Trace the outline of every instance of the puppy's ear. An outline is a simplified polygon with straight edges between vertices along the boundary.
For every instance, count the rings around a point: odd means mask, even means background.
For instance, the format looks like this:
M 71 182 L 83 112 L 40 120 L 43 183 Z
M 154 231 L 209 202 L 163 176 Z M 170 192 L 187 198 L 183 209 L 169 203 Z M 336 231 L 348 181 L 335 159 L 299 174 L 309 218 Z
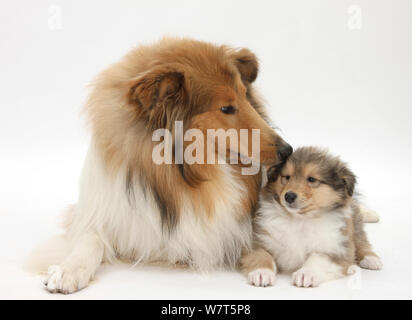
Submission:
M 137 113 L 145 118 L 152 129 L 165 128 L 167 127 L 168 122 L 172 121 L 171 115 L 176 113 L 176 109 L 183 103 L 184 95 L 184 75 L 180 72 L 167 69 L 157 69 L 146 73 L 133 80 L 129 84 L 128 101 L 137 108 Z
M 340 178 L 342 179 L 344 186 L 345 189 L 348 195 L 351 196 L 353 195 L 356 182 L 356 177 L 347 167 L 343 167 L 345 168 L 342 168 L 340 174 Z
M 249 84 L 255 81 L 257 77 L 259 67 L 257 58 L 253 52 L 246 48 L 244 48 L 233 52 L 232 56 L 235 62 L 235 64 L 240 73 L 243 82 Z

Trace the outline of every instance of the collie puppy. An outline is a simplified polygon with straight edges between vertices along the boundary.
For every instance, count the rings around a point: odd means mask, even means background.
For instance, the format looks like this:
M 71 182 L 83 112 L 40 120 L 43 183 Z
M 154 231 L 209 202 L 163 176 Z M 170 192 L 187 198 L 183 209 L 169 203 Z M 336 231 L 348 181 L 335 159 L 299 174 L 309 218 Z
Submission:
M 255 250 L 243 257 L 241 261 L 243 272 L 247 274 L 249 283 L 256 286 L 265 286 L 274 285 L 277 271 L 293 272 L 293 284 L 298 287 L 315 287 L 323 282 L 341 277 L 353 271 L 352 265 L 358 264 L 363 268 L 376 270 L 381 269 L 382 264 L 379 258 L 373 251 L 365 233 L 358 203 L 353 199 L 356 177 L 341 160 L 318 148 L 304 147 L 296 150 L 281 169 L 268 170 L 268 182 L 262 191 L 254 223 L 255 237 Z
M 198 270 L 210 270 L 223 267 L 233 268 L 237 265 L 242 251 L 250 249 L 252 242 L 252 212 L 257 204 L 261 181 L 261 171 L 254 175 L 242 175 L 243 164 L 220 163 L 206 164 L 179 162 L 156 164 L 152 157 L 153 149 L 165 141 L 153 141 L 153 133 L 158 129 L 167 129 L 174 134 L 177 121 L 183 122 L 183 130 L 198 129 L 206 136 L 209 129 L 246 130 L 251 140 L 252 129 L 260 130 L 260 163 L 270 165 L 282 162 L 291 154 L 292 148 L 278 136 L 268 123 L 264 108 L 252 86 L 258 74 L 258 61 L 249 49 L 236 49 L 193 40 L 167 38 L 153 45 L 139 46 L 98 76 L 85 109 L 93 135 L 81 177 L 78 202 L 68 212 L 64 235 L 53 239 L 34 252 L 28 263 L 28 269 L 40 271 L 49 270 L 45 284 L 50 292 L 71 293 L 86 286 L 102 262 L 125 261 L 147 263 L 183 264 Z M 173 136 L 172 149 L 186 151 L 187 142 Z M 227 153 L 248 157 L 237 150 L 227 149 Z M 221 158 L 227 155 L 214 151 Z M 177 160 L 175 151 L 172 160 Z

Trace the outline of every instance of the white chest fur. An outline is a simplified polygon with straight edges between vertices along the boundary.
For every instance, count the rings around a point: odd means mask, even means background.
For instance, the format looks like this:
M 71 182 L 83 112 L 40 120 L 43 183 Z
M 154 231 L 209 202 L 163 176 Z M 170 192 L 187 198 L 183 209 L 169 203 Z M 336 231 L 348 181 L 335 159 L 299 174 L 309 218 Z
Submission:
M 295 217 L 286 212 L 275 200 L 267 202 L 262 200 L 260 204 L 260 209 L 256 219 L 258 230 L 264 231 L 258 233 L 257 237 L 260 242 L 273 256 L 279 269 L 283 271 L 290 272 L 295 271 L 302 266 L 305 260 L 310 253 L 315 252 L 336 255 L 344 254 L 346 250 L 344 243 L 348 238 L 341 232 L 345 225 L 345 217 L 349 214 L 348 209 L 324 213 L 318 218 Z
M 79 236 L 86 231 L 92 230 L 105 242 L 105 260 L 114 261 L 118 256 L 132 260 L 146 262 L 158 261 L 170 263 L 188 263 L 198 269 L 207 270 L 226 265 L 234 266 L 238 260 L 243 247 L 250 247 L 252 240 L 252 226 L 249 215 L 245 215 L 242 211 L 241 200 L 246 191 L 241 182 L 236 177 L 229 166 L 222 166 L 222 172 L 225 176 L 223 189 L 227 190 L 214 200 L 214 213 L 213 218 L 209 219 L 199 211 L 195 213 L 191 201 L 183 193 L 181 196 L 184 204 L 179 215 L 179 221 L 174 231 L 169 234 L 163 232 L 159 210 L 154 200 L 147 196 L 138 182 L 134 189 L 134 204 L 130 204 L 125 187 L 126 169 L 112 177 L 107 174 L 99 154 L 92 144 L 85 162 L 81 180 L 79 201 L 76 207 L 76 213 L 68 233 L 73 237 Z

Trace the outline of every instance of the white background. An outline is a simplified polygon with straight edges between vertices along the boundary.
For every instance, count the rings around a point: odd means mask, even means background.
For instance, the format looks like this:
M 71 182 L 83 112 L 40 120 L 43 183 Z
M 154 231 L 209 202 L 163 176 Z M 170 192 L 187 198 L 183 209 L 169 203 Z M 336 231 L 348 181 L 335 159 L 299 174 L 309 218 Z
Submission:
M 412 298 L 412 225 L 411 176 L 412 56 L 412 1 L 345 0 L 257 1 L 89 1 L 8 0 L 0 2 L 0 292 L 0 298 L 72 299 L 77 298 L 251 298 L 274 299 L 297 298 Z M 356 279 L 349 278 L 331 282 L 315 289 L 299 289 L 291 286 L 289 276 L 281 276 L 275 287 L 263 289 L 250 287 L 239 274 L 224 272 L 202 274 L 157 268 L 119 266 L 103 267 L 90 287 L 70 297 L 48 294 L 41 286 L 41 277 L 28 275 L 21 270 L 23 258 L 35 244 L 56 233 L 59 212 L 68 204 L 76 201 L 78 177 L 88 144 L 89 136 L 80 112 L 88 91 L 87 86 L 96 74 L 136 45 L 157 40 L 164 35 L 188 36 L 217 43 L 250 48 L 260 57 L 261 69 L 257 84 L 266 99 L 271 116 L 284 138 L 295 147 L 301 145 L 318 145 L 327 147 L 347 160 L 359 178 L 359 188 L 368 204 L 381 215 L 381 223 L 366 226 L 371 240 L 384 262 L 384 268 L 381 272 L 362 271 Z M 353 15 L 347 11 L 352 4 L 360 7 L 362 16 L 361 29 L 352 29 L 348 23 Z M 56 29 L 51 17 L 56 10 L 61 10 L 61 29 Z

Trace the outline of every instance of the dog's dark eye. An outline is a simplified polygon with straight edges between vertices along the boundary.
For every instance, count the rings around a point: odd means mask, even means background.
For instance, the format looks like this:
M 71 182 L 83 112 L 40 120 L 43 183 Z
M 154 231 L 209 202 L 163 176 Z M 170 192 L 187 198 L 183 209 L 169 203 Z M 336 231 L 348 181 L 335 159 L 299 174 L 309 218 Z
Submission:
M 308 177 L 307 180 L 308 182 L 313 183 L 317 181 L 318 180 L 312 177 Z
M 287 180 L 291 179 L 290 178 L 290 177 L 291 176 L 287 175 L 283 177 Z
M 234 114 L 236 110 L 233 106 L 229 105 L 230 106 L 224 106 L 220 108 L 221 111 L 226 114 Z

